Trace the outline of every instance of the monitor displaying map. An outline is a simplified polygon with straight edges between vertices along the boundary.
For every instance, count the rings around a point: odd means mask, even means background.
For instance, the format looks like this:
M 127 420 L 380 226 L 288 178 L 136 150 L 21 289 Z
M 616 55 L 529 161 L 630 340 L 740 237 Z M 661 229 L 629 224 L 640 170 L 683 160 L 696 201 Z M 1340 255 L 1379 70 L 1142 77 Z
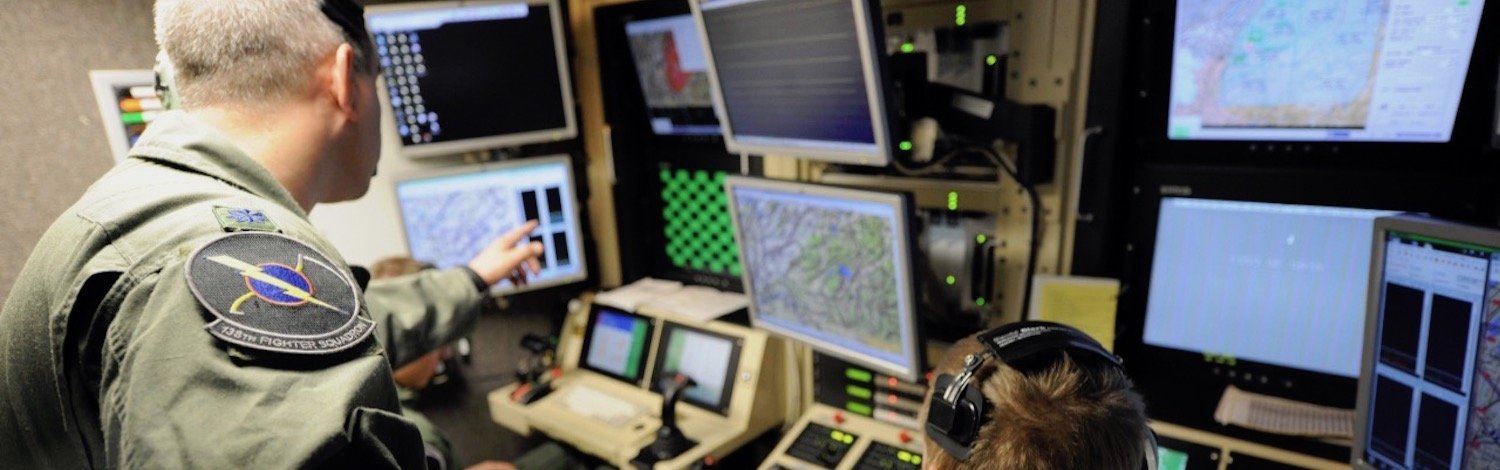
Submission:
M 1500 234 L 1492 230 L 1463 227 L 1408 216 L 1381 220 L 1379 273 L 1370 288 L 1377 291 L 1378 307 L 1371 312 L 1373 327 L 1366 338 L 1365 380 L 1361 382 L 1360 411 L 1356 450 L 1357 468 L 1402 469 L 1433 468 L 1500 469 L 1500 387 L 1500 345 Z
M 735 233 L 740 249 L 745 291 L 750 298 L 751 321 L 757 327 L 809 343 L 814 348 L 907 380 L 915 380 L 922 366 L 916 318 L 909 233 L 909 200 L 902 195 L 733 176 L 726 181 Z
M 1178 0 L 1173 48 L 1167 135 L 1171 140 L 1441 142 L 1450 140 L 1484 5 L 1484 0 L 1310 0 L 1306 1 Z
M 539 243 L 546 247 L 540 259 L 541 273 L 529 275 L 525 285 L 518 286 L 505 279 L 493 287 L 493 292 L 511 292 L 560 285 L 586 279 L 587 271 L 583 257 L 580 225 L 570 159 L 566 155 L 525 159 L 496 165 L 401 180 L 396 183 L 395 189 L 410 256 L 443 269 L 465 265 L 498 237 L 530 220 L 539 221 L 538 228 L 521 241 Z
M 721 131 L 714 111 L 706 60 L 696 23 L 690 14 L 627 22 L 625 26 L 631 52 L 647 107 L 650 126 L 657 135 L 718 135 Z

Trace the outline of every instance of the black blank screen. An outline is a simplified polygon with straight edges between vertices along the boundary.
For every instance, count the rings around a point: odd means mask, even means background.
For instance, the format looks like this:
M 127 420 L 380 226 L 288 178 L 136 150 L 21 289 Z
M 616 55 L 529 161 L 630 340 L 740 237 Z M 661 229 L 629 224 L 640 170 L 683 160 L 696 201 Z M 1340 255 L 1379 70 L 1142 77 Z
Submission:
M 1385 287 L 1384 318 L 1381 330 L 1379 361 L 1383 363 L 1413 373 L 1417 371 L 1416 361 L 1419 343 L 1423 310 L 1424 295 L 1422 291 L 1394 283 L 1387 283 Z

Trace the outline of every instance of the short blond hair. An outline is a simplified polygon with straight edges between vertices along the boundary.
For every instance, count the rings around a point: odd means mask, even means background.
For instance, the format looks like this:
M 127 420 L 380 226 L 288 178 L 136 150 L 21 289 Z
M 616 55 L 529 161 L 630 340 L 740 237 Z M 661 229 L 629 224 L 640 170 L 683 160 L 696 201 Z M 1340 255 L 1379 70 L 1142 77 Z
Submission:
M 1142 466 L 1146 442 L 1150 433 L 1141 396 L 1133 391 L 1133 383 L 1117 366 L 1066 352 L 1050 366 L 1024 373 L 992 358 L 975 373 L 974 381 L 990 404 L 988 420 L 980 429 L 967 461 L 959 461 L 929 439 L 926 445 L 930 469 L 1108 469 L 1135 470 Z M 963 367 L 964 356 L 982 351 L 982 347 L 973 336 L 956 344 L 946 353 L 937 370 L 937 374 L 957 374 Z M 920 420 L 925 423 L 933 392 L 928 390 Z
M 374 51 L 369 38 L 350 38 L 322 13 L 320 0 L 158 0 L 154 9 L 156 42 L 175 68 L 175 82 L 182 106 L 190 109 L 203 106 L 275 102 L 292 97 L 312 80 L 316 65 L 346 41 L 354 47 L 356 69 L 372 75 L 376 72 L 373 60 Z

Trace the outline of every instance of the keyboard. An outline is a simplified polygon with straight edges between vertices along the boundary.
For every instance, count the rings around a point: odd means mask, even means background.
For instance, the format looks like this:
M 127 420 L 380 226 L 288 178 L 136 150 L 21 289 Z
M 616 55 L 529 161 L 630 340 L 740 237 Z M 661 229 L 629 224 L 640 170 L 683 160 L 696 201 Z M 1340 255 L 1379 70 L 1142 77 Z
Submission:
M 624 427 L 641 415 L 644 411 L 639 406 L 606 393 L 586 386 L 573 386 L 563 399 L 563 405 L 571 411 L 577 414 L 593 418 L 615 427 Z

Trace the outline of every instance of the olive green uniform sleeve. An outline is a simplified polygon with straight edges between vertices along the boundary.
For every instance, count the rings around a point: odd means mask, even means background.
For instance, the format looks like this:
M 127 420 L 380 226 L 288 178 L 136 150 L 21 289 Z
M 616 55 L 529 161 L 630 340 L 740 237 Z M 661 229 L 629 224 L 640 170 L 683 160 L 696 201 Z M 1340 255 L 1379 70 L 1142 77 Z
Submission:
M 394 366 L 402 365 L 461 337 L 473 331 L 482 303 L 490 298 L 477 289 L 468 272 L 461 268 L 445 270 L 426 270 L 410 275 L 372 281 L 365 291 L 366 304 L 377 327 L 377 334 Z
M 119 315 L 106 337 L 100 404 L 106 458 L 114 468 L 300 468 L 305 467 L 422 468 L 423 451 L 416 427 L 392 411 L 400 409 L 388 366 L 378 343 L 368 340 L 349 350 L 329 355 L 295 356 L 240 349 L 218 341 L 204 329 L 206 313 L 185 283 L 182 262 L 167 262 L 157 272 L 127 275 L 111 291 L 105 303 L 118 305 Z

